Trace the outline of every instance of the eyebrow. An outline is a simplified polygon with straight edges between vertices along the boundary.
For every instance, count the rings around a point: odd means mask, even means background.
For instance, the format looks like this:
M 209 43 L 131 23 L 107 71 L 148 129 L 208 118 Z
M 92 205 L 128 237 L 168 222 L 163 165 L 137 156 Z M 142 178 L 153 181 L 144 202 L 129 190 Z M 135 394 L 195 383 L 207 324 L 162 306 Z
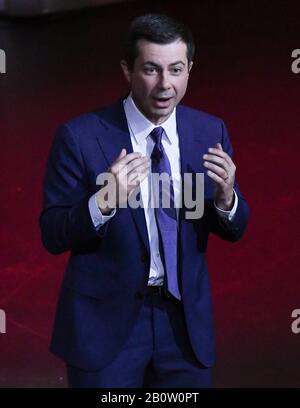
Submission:
M 145 61 L 147 62 L 143 63 L 143 65 L 151 65 L 156 67 L 160 67 L 160 65 L 155 63 L 151 61 Z M 180 64 L 182 64 L 184 66 L 186 65 L 183 61 L 179 60 L 181 61 L 177 61 L 173 63 L 169 64 L 169 66 L 174 66 Z
M 182 61 L 177 61 L 175 62 L 169 65 L 172 65 L 170 66 L 181 64 L 185 66 L 185 63 Z

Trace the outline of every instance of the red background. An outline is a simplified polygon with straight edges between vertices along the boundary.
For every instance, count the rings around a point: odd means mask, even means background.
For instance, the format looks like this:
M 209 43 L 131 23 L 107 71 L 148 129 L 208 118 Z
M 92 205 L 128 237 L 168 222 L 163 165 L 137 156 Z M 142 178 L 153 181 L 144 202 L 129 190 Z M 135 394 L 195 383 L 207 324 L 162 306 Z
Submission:
M 300 386 L 300 336 L 291 332 L 291 311 L 300 307 L 299 250 L 299 218 L 300 76 L 291 72 L 292 50 L 300 47 L 299 6 L 294 2 L 222 2 L 210 0 L 199 2 L 142 1 L 56 17 L 37 19 L 0 21 L 0 47 L 7 52 L 7 73 L 0 76 L 1 236 L 0 309 L 6 310 L 7 334 L 0 334 L 0 386 L 49 387 L 66 385 L 64 364 L 48 352 L 48 348 L 58 291 L 67 255 L 53 257 L 45 252 L 40 241 L 38 218 L 41 207 L 41 189 L 46 160 L 55 130 L 61 123 L 79 114 L 113 102 L 127 91 L 119 66 L 120 40 L 130 20 L 137 15 L 150 11 L 160 11 L 182 18 L 193 29 L 197 46 L 189 87 L 184 103 L 222 117 L 227 125 L 234 148 L 238 182 L 251 207 L 251 219 L 247 233 L 241 242 L 230 244 L 212 236 L 209 246 L 208 256 L 213 286 L 214 306 L 217 331 L 218 359 L 215 371 L 215 385 L 220 386 Z

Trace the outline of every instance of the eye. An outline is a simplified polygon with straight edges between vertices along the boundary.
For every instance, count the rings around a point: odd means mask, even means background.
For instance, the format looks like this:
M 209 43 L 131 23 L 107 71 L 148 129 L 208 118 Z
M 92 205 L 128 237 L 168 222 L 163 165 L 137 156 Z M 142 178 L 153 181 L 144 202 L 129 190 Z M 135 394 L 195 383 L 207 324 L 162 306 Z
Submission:
M 155 74 L 157 71 L 158 70 L 154 67 L 145 67 L 144 72 L 148 75 Z
M 174 67 L 171 69 L 171 73 L 174 75 L 180 75 L 182 71 L 182 68 L 178 67 Z

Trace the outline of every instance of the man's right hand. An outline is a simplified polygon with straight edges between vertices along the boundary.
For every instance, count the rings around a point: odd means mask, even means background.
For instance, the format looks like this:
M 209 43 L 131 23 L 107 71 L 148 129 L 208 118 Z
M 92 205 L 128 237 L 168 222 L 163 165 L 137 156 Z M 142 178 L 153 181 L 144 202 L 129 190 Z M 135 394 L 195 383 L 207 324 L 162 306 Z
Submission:
M 109 173 L 114 177 L 108 180 L 107 184 L 97 192 L 96 197 L 98 206 L 102 214 L 108 214 L 115 208 L 125 203 L 130 195 L 141 183 L 148 175 L 151 164 L 151 160 L 140 153 L 136 152 L 127 154 L 126 149 L 123 148 L 117 158 L 112 164 L 107 171 Z

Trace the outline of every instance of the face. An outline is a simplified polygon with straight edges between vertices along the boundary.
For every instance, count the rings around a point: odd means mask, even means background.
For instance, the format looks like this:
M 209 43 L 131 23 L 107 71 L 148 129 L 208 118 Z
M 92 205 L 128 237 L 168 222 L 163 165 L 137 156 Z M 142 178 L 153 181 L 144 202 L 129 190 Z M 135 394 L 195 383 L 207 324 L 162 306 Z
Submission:
M 169 44 L 156 44 L 143 39 L 137 42 L 137 46 L 138 54 L 131 72 L 125 61 L 121 62 L 123 72 L 131 87 L 133 100 L 141 112 L 154 124 L 162 124 L 171 114 L 176 105 L 181 101 L 186 91 L 190 71 L 192 64 L 188 65 L 186 44 L 180 40 L 175 41 Z

